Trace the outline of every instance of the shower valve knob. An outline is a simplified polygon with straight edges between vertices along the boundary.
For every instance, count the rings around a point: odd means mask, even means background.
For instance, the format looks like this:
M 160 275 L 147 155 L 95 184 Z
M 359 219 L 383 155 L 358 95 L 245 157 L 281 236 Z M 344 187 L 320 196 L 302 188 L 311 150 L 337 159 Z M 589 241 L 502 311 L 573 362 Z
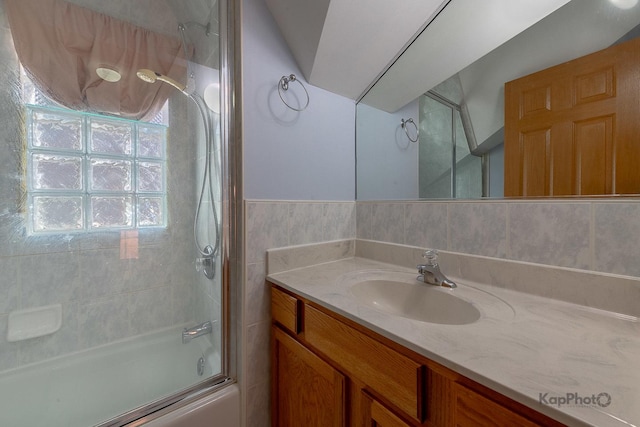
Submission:
M 203 257 L 196 258 L 195 267 L 196 267 L 196 271 L 201 272 L 209 279 L 213 279 L 215 276 L 215 260 L 212 253 L 212 255 Z

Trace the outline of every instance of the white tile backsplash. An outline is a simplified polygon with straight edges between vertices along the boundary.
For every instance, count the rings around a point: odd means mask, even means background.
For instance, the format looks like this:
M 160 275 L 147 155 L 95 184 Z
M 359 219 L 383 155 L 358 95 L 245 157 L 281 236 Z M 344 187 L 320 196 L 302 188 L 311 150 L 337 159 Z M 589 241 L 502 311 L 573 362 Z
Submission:
M 436 203 L 432 204 L 416 203 L 407 203 L 405 209 L 405 217 L 404 243 L 410 245 L 419 246 L 427 248 L 440 248 L 447 247 L 448 238 L 446 225 L 447 223 L 448 207 L 446 203 Z
M 323 203 L 323 240 L 328 241 L 347 239 L 355 236 L 356 228 L 356 206 L 354 202 L 345 202 L 343 203 L 338 202 L 334 203 Z
M 535 203 L 520 203 L 508 204 L 509 214 L 509 258 L 543 264 L 583 269 L 588 269 L 590 265 L 590 237 L 591 207 L 589 203 L 557 203 L 547 204 Z
M 265 262 L 266 250 L 273 247 L 280 247 L 289 245 L 289 204 L 280 202 L 248 202 L 246 205 L 246 259 L 248 263 L 252 263 Z
M 640 276 L 640 201 L 632 202 L 602 203 L 594 203 L 594 217 L 593 221 L 594 235 L 592 251 L 594 255 L 593 266 L 594 270 L 634 276 Z
M 450 238 L 449 248 L 453 251 L 502 258 L 507 256 L 507 206 L 503 203 L 450 203 L 449 208 L 448 230 Z
M 541 264 L 633 276 L 640 276 L 640 265 L 637 261 L 637 256 L 640 252 L 640 200 L 630 198 L 604 202 L 596 199 L 576 201 L 568 200 L 521 201 L 516 200 L 484 201 L 429 201 L 400 203 L 396 201 L 382 202 L 357 202 L 357 238 L 362 239 L 427 247 L 467 254 L 530 262 Z M 403 233 L 397 224 L 375 239 L 371 230 L 379 224 L 391 224 L 393 215 L 396 222 L 402 223 Z M 384 213 L 384 222 L 375 219 L 371 213 L 374 209 Z M 448 215 L 443 217 L 444 206 L 448 209 Z M 444 229 L 449 237 L 444 241 Z
M 357 238 L 364 239 L 371 239 L 373 235 L 372 234 L 372 226 L 373 222 L 372 220 L 373 204 L 369 203 L 356 203 L 356 234 Z
M 289 203 L 289 221 L 288 225 L 289 235 L 289 245 L 298 245 L 322 241 L 324 237 L 323 232 L 324 217 L 323 214 L 323 205 L 316 203 L 301 203 Z
M 404 212 L 405 204 L 399 203 L 373 203 L 372 209 L 371 239 L 376 240 L 398 243 L 403 243 L 404 237 Z

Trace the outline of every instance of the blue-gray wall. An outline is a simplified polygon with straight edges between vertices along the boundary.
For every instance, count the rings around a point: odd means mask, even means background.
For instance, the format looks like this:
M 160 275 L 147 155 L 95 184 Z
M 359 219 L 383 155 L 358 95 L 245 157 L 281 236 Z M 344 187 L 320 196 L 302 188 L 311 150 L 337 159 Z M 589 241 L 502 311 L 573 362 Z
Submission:
M 264 2 L 260 0 L 243 0 L 242 30 L 244 151 L 244 197 L 248 199 L 323 200 L 354 200 L 355 196 L 355 102 L 351 100 L 308 84 L 302 75 Z M 296 112 L 287 108 L 278 97 L 277 85 L 280 78 L 293 72 L 305 85 L 310 95 L 310 103 L 306 111 Z M 292 83 L 288 95 L 297 95 L 304 104 L 304 93 L 297 83 Z

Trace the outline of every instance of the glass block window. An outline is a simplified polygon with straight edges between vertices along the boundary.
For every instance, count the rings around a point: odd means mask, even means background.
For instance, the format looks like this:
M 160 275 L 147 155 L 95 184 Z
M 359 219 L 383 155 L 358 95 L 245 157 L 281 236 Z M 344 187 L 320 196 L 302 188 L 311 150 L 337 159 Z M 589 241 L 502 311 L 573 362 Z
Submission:
M 27 166 L 28 230 L 32 234 L 132 229 L 166 226 L 166 141 L 167 137 L 166 108 L 151 122 L 136 121 L 90 113 L 77 112 L 52 105 L 26 78 L 23 90 L 26 102 L 27 133 Z

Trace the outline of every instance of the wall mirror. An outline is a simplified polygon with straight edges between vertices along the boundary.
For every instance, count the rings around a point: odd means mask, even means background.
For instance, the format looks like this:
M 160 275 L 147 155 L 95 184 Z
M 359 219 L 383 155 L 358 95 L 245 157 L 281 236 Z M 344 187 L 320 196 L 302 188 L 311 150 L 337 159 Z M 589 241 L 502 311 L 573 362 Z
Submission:
M 635 39 L 640 33 L 640 7 L 637 0 L 548 0 L 537 2 L 494 0 L 480 3 L 474 0 L 451 0 L 443 10 L 416 38 L 358 102 L 356 124 L 357 200 L 410 200 L 414 199 L 504 197 L 505 83 L 509 82 Z M 623 89 L 640 100 L 640 84 L 628 84 Z M 608 84 L 595 76 L 585 84 L 591 90 Z M 584 132 L 590 135 L 597 131 L 595 126 Z M 582 192 L 583 196 L 602 194 Z

